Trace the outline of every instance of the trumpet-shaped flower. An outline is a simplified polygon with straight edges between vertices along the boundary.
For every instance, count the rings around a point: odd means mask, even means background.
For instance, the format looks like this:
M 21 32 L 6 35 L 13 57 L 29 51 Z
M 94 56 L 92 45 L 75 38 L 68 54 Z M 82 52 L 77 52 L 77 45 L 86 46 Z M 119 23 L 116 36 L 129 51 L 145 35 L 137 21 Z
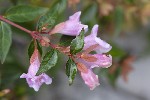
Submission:
M 95 49 L 96 52 L 99 53 L 105 53 L 111 50 L 112 47 L 107 43 L 99 38 L 97 36 L 98 29 L 98 25 L 94 25 L 93 29 L 92 30 L 91 34 L 85 37 L 84 41 L 85 45 L 84 43 L 84 48 L 83 49 L 85 50 L 89 48 L 90 46 L 98 44 L 98 47 L 96 48 Z
M 87 69 L 89 70 L 85 73 L 83 72 L 81 72 L 81 76 L 85 83 L 90 89 L 91 90 L 93 90 L 96 86 L 100 85 L 99 81 L 98 76 L 93 73 L 91 69 Z
M 112 56 L 110 55 L 106 56 L 108 55 L 102 54 L 92 54 L 94 55 L 90 54 L 86 54 L 88 55 L 85 59 L 84 56 L 81 60 L 80 58 L 81 61 L 79 61 L 83 63 L 90 68 L 100 67 L 103 68 L 107 68 L 111 66 L 112 64 Z M 91 60 L 94 58 L 94 61 Z
M 28 70 L 28 73 L 27 74 L 23 73 L 20 77 L 21 78 L 26 78 L 27 84 L 28 82 L 29 87 L 33 88 L 35 91 L 38 91 L 40 87 L 43 83 L 50 84 L 52 83 L 52 79 L 47 75 L 44 73 L 40 74 L 42 75 L 36 76 L 36 74 L 40 66 L 40 62 L 39 53 L 37 49 L 36 48 L 30 59 L 30 66 Z
M 54 27 L 54 28 L 50 33 L 50 34 L 59 33 L 66 35 L 75 36 L 79 35 L 79 34 L 81 31 L 83 27 L 86 32 L 88 30 L 88 26 L 83 24 L 81 24 L 80 19 L 81 12 L 79 12 L 81 11 L 77 12 L 68 18 L 70 19 L 64 22 L 60 23 Z

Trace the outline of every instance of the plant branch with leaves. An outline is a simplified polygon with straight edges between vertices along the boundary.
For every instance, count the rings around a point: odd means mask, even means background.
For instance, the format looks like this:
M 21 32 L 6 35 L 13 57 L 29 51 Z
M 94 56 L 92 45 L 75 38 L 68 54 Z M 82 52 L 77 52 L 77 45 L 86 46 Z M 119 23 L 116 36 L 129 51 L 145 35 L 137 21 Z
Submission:
M 0 58 L 2 63 L 3 63 L 5 59 L 11 44 L 12 35 L 10 26 L 7 24 L 9 24 L 29 34 L 30 34 L 33 39 L 30 44 L 28 51 L 28 53 L 30 60 L 30 65 L 28 70 L 28 74 L 24 73 L 19 77 L 22 78 L 26 78 L 28 85 L 34 89 L 36 91 L 38 91 L 40 87 L 43 83 L 48 84 L 52 84 L 52 79 L 45 73 L 50 69 L 55 66 L 58 60 L 58 53 L 62 53 L 68 56 L 68 60 L 66 64 L 66 74 L 69 80 L 69 84 L 70 86 L 73 82 L 78 70 L 80 73 L 82 78 L 87 86 L 92 90 L 97 86 L 99 85 L 99 81 L 98 76 L 93 73 L 92 69 L 96 67 L 106 68 L 110 67 L 112 63 L 112 59 L 111 55 L 104 54 L 110 51 L 112 47 L 109 44 L 97 37 L 98 27 L 98 25 L 94 25 L 90 35 L 86 36 L 85 35 L 85 34 L 88 30 L 88 25 L 85 25 L 80 22 L 80 17 L 81 13 L 80 11 L 75 13 L 71 16 L 70 16 L 68 20 L 55 25 L 58 17 L 63 11 L 66 8 L 62 8 L 62 4 L 66 5 L 66 0 L 61 0 L 61 3 L 56 3 L 56 5 L 52 8 L 54 9 L 49 9 L 40 7 L 24 6 L 16 6 L 8 10 L 5 16 L 0 16 L 0 36 L 1 40 L 0 45 Z M 63 46 L 59 45 L 64 43 L 60 40 L 60 44 L 55 44 L 51 43 L 51 39 L 47 38 L 49 37 L 43 36 L 43 33 L 48 35 L 51 36 L 54 34 L 58 33 L 64 35 L 71 36 L 75 36 L 75 38 L 70 41 L 69 45 L 66 46 L 66 40 L 65 42 Z M 33 19 L 38 17 L 39 15 L 40 17 L 37 23 L 36 29 L 35 31 L 31 31 L 13 22 L 25 22 L 33 20 Z M 45 54 L 43 58 L 42 57 L 43 53 L 42 48 L 43 46 L 50 47 L 52 48 Z M 94 54 L 90 53 L 93 51 L 97 52 Z

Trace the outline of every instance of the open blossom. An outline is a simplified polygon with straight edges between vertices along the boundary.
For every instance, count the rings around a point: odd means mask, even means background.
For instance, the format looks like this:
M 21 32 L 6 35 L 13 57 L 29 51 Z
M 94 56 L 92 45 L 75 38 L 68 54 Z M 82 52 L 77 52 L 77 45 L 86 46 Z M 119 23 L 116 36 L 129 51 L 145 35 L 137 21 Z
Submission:
M 98 25 L 94 25 L 93 29 L 92 30 L 91 34 L 85 37 L 84 42 L 85 43 L 84 46 L 83 50 L 85 50 L 89 48 L 90 46 L 98 44 L 98 47 L 96 48 L 95 49 L 96 52 L 99 53 L 105 53 L 111 50 L 112 47 L 107 43 L 99 38 L 97 36 L 98 29 Z
M 40 66 L 40 62 L 39 53 L 37 49 L 36 48 L 30 59 L 30 66 L 28 70 L 28 73 L 27 74 L 23 73 L 20 77 L 21 78 L 26 78 L 27 84 L 28 82 L 29 87 L 33 88 L 35 91 L 38 91 L 40 87 L 43 83 L 50 84 L 52 83 L 52 79 L 47 75 L 44 73 L 40 74 L 42 75 L 36 76 L 36 74 Z
M 81 72 L 81 75 L 85 83 L 90 89 L 91 90 L 93 90 L 96 86 L 100 85 L 99 81 L 98 76 L 93 73 L 91 69 L 88 69 L 88 72 L 84 73 L 86 72 Z
M 60 23 L 54 27 L 54 28 L 50 33 L 50 34 L 59 33 L 66 35 L 75 36 L 77 36 L 80 32 L 82 29 L 83 27 L 86 32 L 88 30 L 88 26 L 83 24 L 81 24 L 80 19 L 81 12 L 79 12 L 81 11 L 77 12 L 68 18 L 70 19 L 64 22 Z
M 84 64 L 90 68 L 100 67 L 103 68 L 107 68 L 111 66 L 112 64 L 112 56 L 111 55 L 99 54 L 92 54 L 94 55 L 90 54 L 85 55 L 88 57 L 84 57 L 84 55 L 82 59 L 80 59 L 80 62 L 84 63 Z M 94 61 L 92 61 L 92 60 L 94 56 Z

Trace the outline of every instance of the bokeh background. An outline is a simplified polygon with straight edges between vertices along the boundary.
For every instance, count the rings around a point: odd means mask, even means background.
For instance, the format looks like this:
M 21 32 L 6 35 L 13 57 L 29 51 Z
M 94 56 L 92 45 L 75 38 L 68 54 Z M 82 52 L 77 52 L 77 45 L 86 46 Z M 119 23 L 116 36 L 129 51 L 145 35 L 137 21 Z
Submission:
M 69 87 L 67 77 L 65 74 L 65 63 L 68 58 L 64 59 L 64 55 L 59 54 L 59 59 L 57 65 L 51 69 L 48 73 L 53 79 L 53 83 L 50 85 L 44 85 L 40 88 L 39 92 L 35 92 L 33 89 L 29 88 L 25 80 L 19 78 L 22 73 L 27 71 L 29 64 L 29 59 L 27 53 L 27 51 L 31 38 L 28 34 L 16 28 L 12 27 L 13 35 L 13 40 L 12 45 L 9 52 L 6 60 L 4 64 L 0 64 L 0 100 L 150 100 L 150 61 L 150 0 L 67 0 L 66 8 L 64 12 L 58 19 L 58 23 L 67 20 L 70 15 L 77 11 L 82 11 L 81 19 L 82 23 L 89 25 L 89 32 L 94 24 L 99 24 L 99 34 L 100 38 L 106 41 L 111 44 L 113 48 L 108 54 L 111 54 L 113 57 L 113 64 L 110 68 L 106 69 L 94 69 L 95 73 L 99 75 L 101 85 L 91 92 L 88 87 L 84 83 L 79 74 L 76 77 L 73 85 Z M 7 10 L 12 7 L 18 5 L 30 5 L 50 8 L 54 5 L 56 1 L 59 2 L 59 0 L 0 0 L 0 14 L 4 15 Z M 35 30 L 37 19 L 34 20 L 34 21 L 22 23 L 17 23 L 26 28 L 31 30 Z M 61 38 L 61 34 L 57 34 L 52 37 L 56 42 Z

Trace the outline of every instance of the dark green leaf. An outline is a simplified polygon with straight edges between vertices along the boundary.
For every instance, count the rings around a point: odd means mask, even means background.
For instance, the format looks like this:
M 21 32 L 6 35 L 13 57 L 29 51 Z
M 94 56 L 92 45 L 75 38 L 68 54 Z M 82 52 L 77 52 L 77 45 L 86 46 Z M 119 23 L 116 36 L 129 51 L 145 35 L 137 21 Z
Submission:
M 58 5 L 52 9 L 49 10 L 45 15 L 41 16 L 37 24 L 37 30 L 41 31 L 43 27 L 47 29 L 48 29 L 54 26 L 55 25 L 58 14 L 57 10 L 58 12 Z
M 56 50 L 52 49 L 52 50 L 46 53 L 42 61 L 39 69 L 37 73 L 37 75 L 39 75 L 47 71 L 56 65 L 58 58 L 58 54 Z
M 4 63 L 5 60 L 7 55 L 12 42 L 12 34 L 10 26 L 4 22 L 0 21 L 0 57 L 1 63 Z
M 70 48 L 70 52 L 71 54 L 75 54 L 79 52 L 83 49 L 84 45 L 84 29 L 82 29 L 82 30 L 79 35 L 80 36 L 78 36 L 74 39 L 72 40 Z
M 57 19 L 59 14 L 61 14 L 65 9 L 67 4 L 67 0 L 58 0 L 49 10 L 45 15 L 41 16 L 41 17 L 38 22 L 37 24 L 37 28 L 40 32 L 41 31 L 43 27 L 47 29 L 48 29 L 52 28 L 55 24 L 56 23 L 56 19 Z
M 59 41 L 60 45 L 61 46 L 68 46 L 72 43 L 71 42 L 75 37 L 74 36 L 62 35 L 60 39 L 60 43 Z
M 115 31 L 115 36 L 118 36 L 122 30 L 123 23 L 124 19 L 124 12 L 122 7 L 121 6 L 117 6 L 114 13 L 114 17 Z
M 70 86 L 73 82 L 73 81 L 75 78 L 77 72 L 77 68 L 75 63 L 70 57 L 66 64 L 66 75 L 68 76 L 69 80 L 69 84 Z
M 95 24 L 96 23 L 96 19 L 97 13 L 98 9 L 97 11 L 98 7 L 97 4 L 93 3 L 91 5 L 87 6 L 85 10 L 83 12 L 81 16 L 81 21 L 84 23 L 88 23 Z M 87 16 L 88 16 L 88 17 L 87 18 Z
M 24 22 L 31 21 L 38 17 L 42 15 L 47 11 L 48 11 L 48 8 L 38 7 L 27 5 L 18 5 L 20 6 L 15 6 L 10 9 L 6 12 L 6 17 L 10 20 L 17 22 Z
M 28 51 L 28 55 L 30 59 L 35 49 L 34 41 L 32 40 L 29 46 Z M 40 54 L 41 56 L 42 54 L 42 47 L 38 41 L 36 39 L 37 48 Z
M 53 5 L 52 8 L 58 5 L 59 5 L 58 13 L 60 14 L 61 13 L 66 9 L 67 5 L 67 0 L 55 0 Z

